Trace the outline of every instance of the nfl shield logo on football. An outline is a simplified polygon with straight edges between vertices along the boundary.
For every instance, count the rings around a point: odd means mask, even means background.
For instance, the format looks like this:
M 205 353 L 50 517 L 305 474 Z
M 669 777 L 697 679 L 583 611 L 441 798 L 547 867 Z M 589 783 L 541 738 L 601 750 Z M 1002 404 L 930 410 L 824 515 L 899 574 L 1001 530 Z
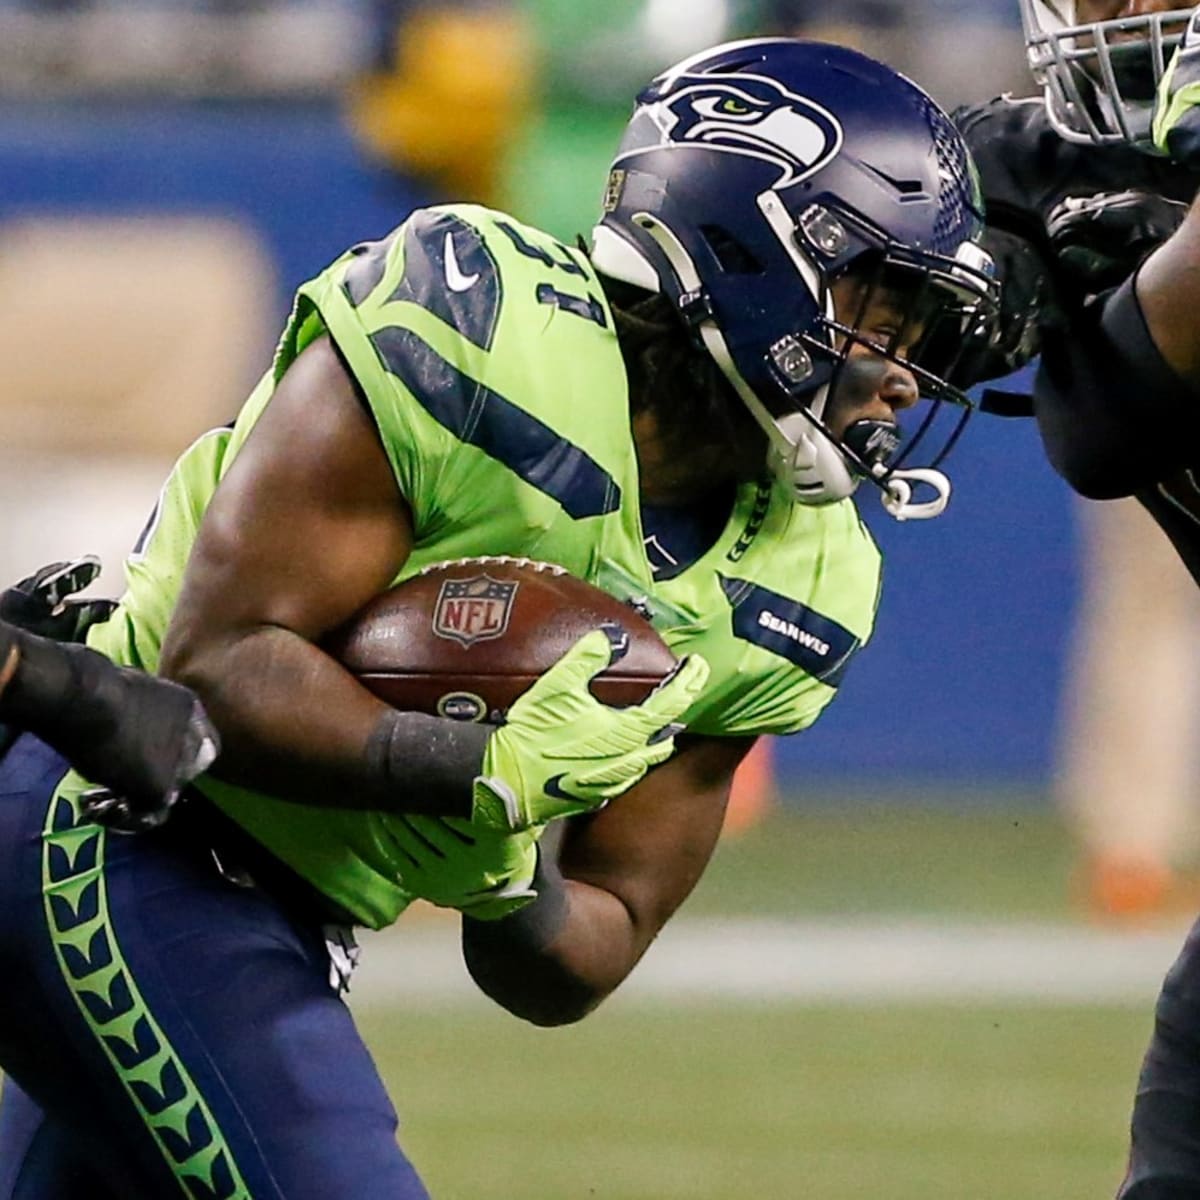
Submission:
M 499 638 L 506 632 L 519 582 L 496 580 L 485 574 L 461 580 L 447 580 L 441 586 L 433 618 L 433 630 L 436 635 L 468 647 L 478 642 Z

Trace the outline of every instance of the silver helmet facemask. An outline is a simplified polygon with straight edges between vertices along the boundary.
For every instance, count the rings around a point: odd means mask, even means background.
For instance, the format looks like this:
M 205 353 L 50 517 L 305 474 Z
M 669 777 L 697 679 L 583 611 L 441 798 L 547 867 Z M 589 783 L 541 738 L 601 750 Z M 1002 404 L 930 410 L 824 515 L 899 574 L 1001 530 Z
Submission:
M 1148 151 L 1152 148 L 1150 133 L 1155 93 L 1195 6 L 1189 6 L 1150 14 L 1078 23 L 1076 0 L 1019 0 L 1029 66 L 1037 84 L 1042 88 L 1050 123 L 1063 139 L 1078 144 L 1127 144 Z

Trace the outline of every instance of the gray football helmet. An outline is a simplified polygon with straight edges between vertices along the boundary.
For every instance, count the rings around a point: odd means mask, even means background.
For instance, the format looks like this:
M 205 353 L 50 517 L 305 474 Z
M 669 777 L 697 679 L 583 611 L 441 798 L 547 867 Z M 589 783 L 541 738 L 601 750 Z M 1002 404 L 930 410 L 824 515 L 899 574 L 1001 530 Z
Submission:
M 1081 22 L 1077 0 L 1019 0 L 1028 61 L 1037 84 L 1043 88 L 1050 123 L 1065 140 L 1076 143 L 1112 144 L 1123 143 L 1151 150 L 1150 127 L 1156 88 L 1196 6 L 1179 7 L 1153 13 Z M 1115 13 L 1126 7 L 1115 0 L 1109 7 Z

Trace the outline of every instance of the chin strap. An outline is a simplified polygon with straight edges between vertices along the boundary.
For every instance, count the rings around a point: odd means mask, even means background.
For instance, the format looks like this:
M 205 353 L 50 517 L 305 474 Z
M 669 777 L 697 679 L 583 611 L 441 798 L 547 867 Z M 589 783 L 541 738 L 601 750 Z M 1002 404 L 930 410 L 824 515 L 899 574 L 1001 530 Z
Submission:
M 831 439 L 818 425 L 813 412 L 803 408 L 778 419 L 768 418 L 777 436 L 771 438 L 771 465 L 776 477 L 782 480 L 799 502 L 816 505 L 839 501 L 852 495 L 860 482 L 860 477 L 852 472 L 846 459 Z M 823 386 L 817 396 L 822 406 L 826 390 Z

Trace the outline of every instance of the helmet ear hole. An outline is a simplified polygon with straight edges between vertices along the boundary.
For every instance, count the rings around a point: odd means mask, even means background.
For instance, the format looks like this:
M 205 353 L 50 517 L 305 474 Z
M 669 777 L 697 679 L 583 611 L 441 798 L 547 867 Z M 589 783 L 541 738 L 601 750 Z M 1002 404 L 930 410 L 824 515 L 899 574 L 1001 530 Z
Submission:
M 742 243 L 726 229 L 718 225 L 701 225 L 700 232 L 725 274 L 760 275 L 765 271 L 764 264 Z

